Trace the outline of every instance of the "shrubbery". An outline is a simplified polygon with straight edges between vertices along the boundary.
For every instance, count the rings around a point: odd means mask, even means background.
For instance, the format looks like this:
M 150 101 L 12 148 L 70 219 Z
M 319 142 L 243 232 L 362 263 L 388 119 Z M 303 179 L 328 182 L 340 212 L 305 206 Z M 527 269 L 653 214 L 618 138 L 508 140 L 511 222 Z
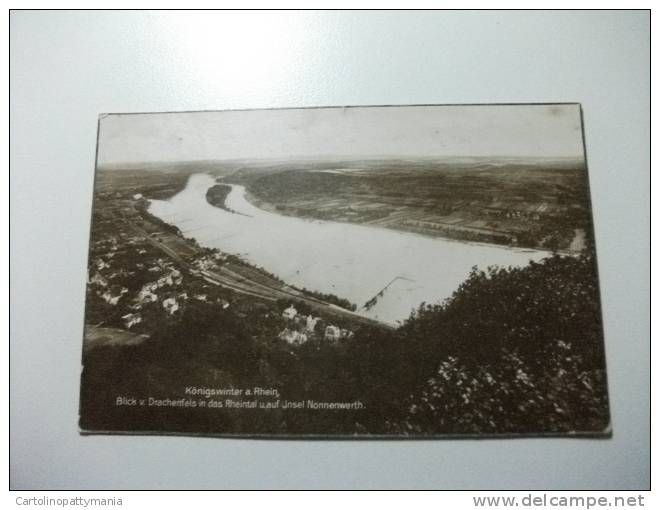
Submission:
M 578 257 L 555 257 L 518 269 L 475 270 L 446 303 L 421 306 L 399 329 L 393 331 L 364 326 L 356 329 L 353 337 L 334 344 L 313 341 L 296 347 L 276 338 L 285 324 L 277 307 L 255 302 L 224 310 L 219 304 L 189 303 L 178 319 L 165 323 L 144 343 L 130 347 L 98 347 L 84 359 L 82 406 L 88 427 L 97 428 L 243 433 L 374 434 L 401 434 L 595 431 L 604 430 L 609 421 L 598 289 L 593 259 L 585 255 Z M 259 385 L 278 388 L 284 400 L 311 399 L 330 401 L 363 401 L 366 409 L 344 412 L 205 410 L 141 410 L 137 419 L 134 409 L 113 409 L 110 403 L 115 395 L 131 392 L 167 396 L 180 392 L 183 384 L 218 387 Z
M 593 261 L 588 255 L 577 257 L 553 257 L 523 268 L 509 270 L 493 268 L 486 272 L 474 270 L 447 303 L 421 307 L 401 329 L 404 340 L 414 349 L 426 353 L 423 365 L 429 376 L 422 390 L 411 398 L 408 418 L 402 424 L 404 430 L 412 432 L 553 432 L 575 430 L 595 431 L 604 429 L 609 421 L 607 404 L 602 329 L 597 282 Z

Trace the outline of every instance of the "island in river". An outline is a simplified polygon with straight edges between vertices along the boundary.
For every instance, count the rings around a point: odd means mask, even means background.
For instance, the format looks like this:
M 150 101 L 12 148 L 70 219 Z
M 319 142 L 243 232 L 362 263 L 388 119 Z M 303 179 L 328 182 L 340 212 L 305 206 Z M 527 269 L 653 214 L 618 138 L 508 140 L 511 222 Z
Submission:
M 216 185 L 214 178 L 207 174 L 192 174 L 184 190 L 167 200 L 151 200 L 149 210 L 151 214 L 179 228 L 184 236 L 193 236 L 200 245 L 239 256 L 252 264 L 263 267 L 285 282 L 296 287 L 341 296 L 358 305 L 357 313 L 393 325 L 403 322 L 423 302 L 432 303 L 447 299 L 467 277 L 474 266 L 485 268 L 490 265 L 505 267 L 519 267 L 550 255 L 547 251 L 516 248 L 431 237 L 372 226 L 292 217 L 260 209 L 247 200 L 245 186 L 232 184 L 221 208 L 213 206 L 207 201 L 207 191 Z

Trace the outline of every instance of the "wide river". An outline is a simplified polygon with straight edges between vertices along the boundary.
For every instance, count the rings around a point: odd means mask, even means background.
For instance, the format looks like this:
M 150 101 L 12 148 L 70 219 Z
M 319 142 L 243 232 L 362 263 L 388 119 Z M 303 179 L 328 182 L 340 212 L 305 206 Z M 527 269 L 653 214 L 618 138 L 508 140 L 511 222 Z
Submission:
M 238 255 L 248 262 L 265 268 L 289 284 L 343 297 L 358 305 L 358 314 L 392 324 L 405 320 L 422 302 L 435 303 L 449 297 L 466 278 L 473 266 L 485 269 L 488 265 L 521 266 L 548 256 L 548 252 L 508 248 L 492 245 L 462 242 L 395 231 L 390 229 L 343 223 L 304 219 L 280 215 L 259 209 L 247 201 L 243 186 L 234 185 L 226 200 L 226 206 L 242 214 L 235 214 L 213 206 L 206 201 L 206 191 L 216 183 L 214 178 L 206 174 L 196 174 L 191 176 L 184 190 L 168 200 L 152 200 L 149 211 L 166 222 L 177 226 L 186 237 L 194 237 L 200 245 L 219 249 L 224 252 Z M 387 286 L 373 307 L 366 309 L 364 305 Z

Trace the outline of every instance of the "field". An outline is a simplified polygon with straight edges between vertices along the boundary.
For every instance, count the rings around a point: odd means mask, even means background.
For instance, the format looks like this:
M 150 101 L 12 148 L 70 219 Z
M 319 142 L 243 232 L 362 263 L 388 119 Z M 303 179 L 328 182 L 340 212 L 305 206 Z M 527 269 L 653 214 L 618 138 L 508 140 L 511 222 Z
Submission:
M 542 249 L 579 252 L 583 245 L 582 239 L 591 232 L 586 171 L 581 164 L 564 161 L 424 161 L 370 161 L 338 161 L 333 164 L 307 163 L 268 166 L 246 165 L 223 179 L 228 182 L 245 184 L 253 202 L 260 207 L 281 214 L 335 221 L 351 222 L 456 239 Z

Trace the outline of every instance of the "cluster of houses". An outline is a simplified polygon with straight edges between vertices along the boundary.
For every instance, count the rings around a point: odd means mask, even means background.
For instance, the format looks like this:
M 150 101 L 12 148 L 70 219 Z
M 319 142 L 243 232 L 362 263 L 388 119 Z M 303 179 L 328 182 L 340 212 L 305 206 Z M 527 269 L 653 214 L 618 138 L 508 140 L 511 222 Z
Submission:
M 310 314 L 305 316 L 298 313 L 298 311 L 292 304 L 282 312 L 282 316 L 288 323 L 284 330 L 278 335 L 279 338 L 291 344 L 298 345 L 305 343 L 313 336 L 319 335 L 322 330 L 323 340 L 331 342 L 337 342 L 343 339 L 351 338 L 354 335 L 352 331 L 333 325 L 326 325 L 321 319 Z
M 226 255 L 217 252 L 210 255 L 205 255 L 197 258 L 193 261 L 192 265 L 196 268 L 202 271 L 211 270 L 217 268 L 217 261 L 222 261 L 226 259 Z
M 143 285 L 134 296 L 127 307 L 130 312 L 121 316 L 124 325 L 128 330 L 144 321 L 142 308 L 153 303 L 159 303 L 162 308 L 168 315 L 172 315 L 181 310 L 183 303 L 189 299 L 205 302 L 209 301 L 208 294 L 196 293 L 191 296 L 180 288 L 184 279 L 183 274 L 168 261 L 159 258 L 151 263 L 136 263 L 135 268 L 153 275 L 155 279 Z M 112 283 L 114 279 L 130 277 L 136 272 L 122 269 L 113 272 L 111 264 L 112 253 L 107 253 L 102 257 L 95 258 L 90 266 L 94 272 L 88 281 L 90 288 L 107 303 L 112 306 L 117 306 L 120 302 L 129 292 L 126 287 Z M 231 304 L 224 300 L 218 300 L 223 309 L 227 309 Z M 204 266 L 212 260 L 201 259 L 200 265 Z
M 150 265 L 137 263 L 135 268 L 154 275 L 155 280 L 144 285 L 134 297 L 128 308 L 132 311 L 121 316 L 125 328 L 129 329 L 142 322 L 143 318 L 140 312 L 143 306 L 152 303 L 160 302 L 163 309 L 171 315 L 180 309 L 182 301 L 188 300 L 188 294 L 175 290 L 183 283 L 183 276 L 180 271 L 160 258 Z M 119 242 L 114 238 L 110 238 L 106 243 L 108 251 L 101 257 L 95 258 L 90 266 L 95 270 L 88 282 L 91 289 L 102 299 L 111 306 L 117 306 L 120 302 L 129 292 L 128 288 L 120 284 L 114 283 L 113 280 L 124 281 L 134 275 L 136 271 L 129 271 L 123 268 L 118 270 L 112 270 L 112 259 L 116 252 Z M 193 296 L 198 299 L 205 300 L 207 296 Z
M 159 289 L 175 287 L 181 285 L 183 278 L 180 271 L 170 266 L 163 266 L 160 260 L 161 264 L 152 266 L 147 271 L 156 273 L 165 272 L 162 276 L 156 280 L 148 283 L 143 286 L 139 292 L 135 300 L 138 307 L 146 303 L 158 301 L 158 294 Z M 178 309 L 175 298 L 168 298 L 173 300 L 166 304 L 164 299 L 163 306 L 170 314 Z M 186 300 L 187 296 L 184 293 L 179 296 Z
M 136 238 L 128 237 L 125 233 L 120 231 L 118 235 L 114 235 L 106 236 L 92 243 L 92 252 L 102 253 L 102 256 L 97 256 L 90 262 L 90 272 L 94 269 L 94 274 L 89 278 L 88 283 L 96 292 L 99 297 L 112 306 L 116 306 L 123 297 L 128 293 L 128 289 L 120 283 L 127 278 L 134 275 L 135 271 L 129 271 L 123 268 L 113 270 L 113 260 L 118 253 L 137 243 Z
M 133 254 L 144 255 L 148 248 L 137 238 L 124 231 L 120 231 L 118 235 L 109 235 L 95 242 L 92 247 L 93 256 L 90 266 L 89 289 L 109 305 L 122 311 L 121 319 L 125 329 L 131 329 L 144 322 L 156 310 L 161 308 L 165 314 L 173 316 L 183 308 L 186 301 L 190 299 L 205 302 L 210 300 L 207 294 L 182 289 L 184 275 L 169 261 L 160 258 L 136 257 L 130 269 L 123 267 L 117 268 L 116 260 L 132 260 Z M 325 322 L 320 317 L 316 317 L 311 314 L 300 314 L 294 306 L 290 305 L 281 313 L 286 322 L 286 327 L 278 334 L 279 338 L 293 345 L 303 344 L 312 339 L 321 339 L 331 342 L 336 342 L 353 336 L 353 332 Z M 192 264 L 203 277 L 204 272 L 213 269 L 225 256 L 219 253 L 210 253 L 197 258 Z M 130 280 L 139 277 L 143 280 L 152 280 L 145 283 L 136 293 L 129 292 Z M 224 300 L 216 299 L 226 310 L 231 304 Z
M 514 218 L 529 219 L 536 221 L 541 220 L 541 215 L 547 213 L 550 208 L 549 204 L 546 201 L 539 204 L 528 204 L 522 203 L 514 205 L 508 205 L 504 204 L 497 206 L 488 206 L 481 209 L 482 215 L 493 218 L 505 218 L 510 219 Z
M 89 279 L 87 283 L 95 289 L 98 296 L 109 304 L 115 306 L 124 295 L 128 293 L 128 289 L 111 281 L 125 275 L 120 271 L 112 272 L 106 278 L 100 271 L 110 266 L 99 258 L 95 263 L 97 270 Z

